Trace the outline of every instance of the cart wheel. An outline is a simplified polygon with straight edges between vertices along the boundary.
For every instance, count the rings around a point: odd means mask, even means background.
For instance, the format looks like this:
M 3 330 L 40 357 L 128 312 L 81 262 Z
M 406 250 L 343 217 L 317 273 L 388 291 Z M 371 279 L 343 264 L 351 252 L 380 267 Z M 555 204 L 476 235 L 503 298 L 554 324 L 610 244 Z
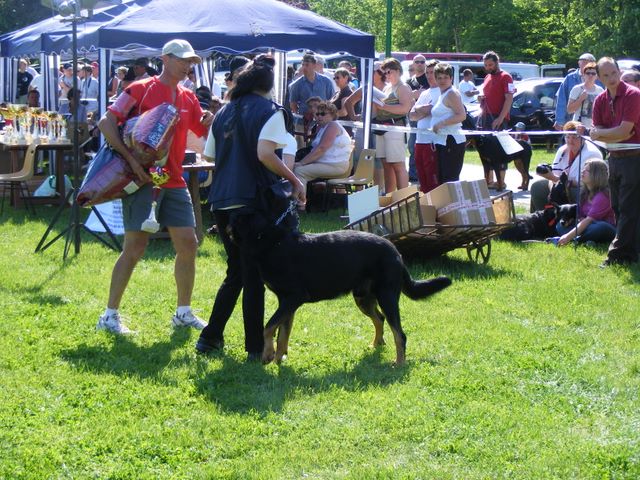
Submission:
M 388 236 L 390 232 L 389 231 L 385 226 L 380 224 L 375 224 L 372 229 L 372 233 L 378 236 L 384 237 Z
M 470 245 L 467 246 L 467 253 L 469 260 L 470 260 L 477 264 L 487 264 L 489 260 L 491 253 L 491 241 L 490 239 L 483 242 L 474 242 Z

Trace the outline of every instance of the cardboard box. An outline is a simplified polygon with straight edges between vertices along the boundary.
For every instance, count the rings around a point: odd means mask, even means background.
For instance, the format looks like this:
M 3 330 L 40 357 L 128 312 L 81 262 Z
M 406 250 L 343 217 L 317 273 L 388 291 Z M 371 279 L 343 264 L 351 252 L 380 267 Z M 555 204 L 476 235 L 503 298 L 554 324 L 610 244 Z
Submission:
M 446 225 L 480 225 L 480 218 L 476 208 L 470 207 L 462 207 L 464 208 L 459 208 L 438 216 L 439 223 Z
M 418 192 L 417 187 L 412 185 L 383 196 L 379 196 L 379 207 L 386 207 L 392 204 L 410 196 Z
M 464 207 L 459 209 L 453 210 L 438 216 L 439 223 L 446 225 L 486 225 L 495 224 L 495 216 L 492 207 Z
M 467 185 L 469 189 L 471 196 L 471 205 L 479 207 L 487 207 L 491 206 L 491 199 L 489 191 L 487 185 L 486 180 L 481 179 L 479 180 L 467 181 Z
M 428 204 L 434 206 L 437 210 L 439 215 L 471 205 L 472 199 L 471 192 L 466 182 L 462 181 L 456 182 L 447 182 L 432 190 L 425 195 Z
M 478 207 L 477 210 L 481 225 L 490 225 L 496 223 L 496 219 L 493 207 L 491 205 L 484 207 Z
M 389 206 L 393 202 L 391 194 L 386 194 L 388 195 L 379 196 L 379 206 L 381 207 L 385 207 Z
M 422 225 L 435 225 L 437 216 L 437 211 L 435 207 L 422 202 L 422 197 L 419 205 L 422 218 Z
M 495 220 L 497 224 L 502 224 L 511 223 L 513 219 L 512 216 L 512 205 L 507 197 L 497 198 L 492 204 L 492 208 Z
M 414 185 L 409 186 L 393 192 L 391 194 L 392 203 L 394 203 L 410 196 L 418 192 L 418 188 Z

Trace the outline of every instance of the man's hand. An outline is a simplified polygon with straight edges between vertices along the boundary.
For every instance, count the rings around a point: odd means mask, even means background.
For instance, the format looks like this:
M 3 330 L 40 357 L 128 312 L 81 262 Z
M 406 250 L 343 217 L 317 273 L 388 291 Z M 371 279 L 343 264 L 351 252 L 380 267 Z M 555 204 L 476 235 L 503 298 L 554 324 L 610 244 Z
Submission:
M 492 125 L 492 130 L 496 131 L 497 130 L 502 127 L 504 120 L 499 117 L 495 119 L 494 119 L 491 125 Z
M 208 110 L 205 110 L 201 119 L 201 124 L 205 127 L 210 127 L 213 121 L 214 117 L 213 113 Z
M 291 198 L 296 201 L 300 205 L 304 205 L 306 202 L 306 194 L 304 186 L 301 181 L 296 177 L 295 180 L 291 182 L 293 188 Z
M 151 182 L 151 177 L 134 158 L 129 154 L 126 159 L 133 172 L 136 176 L 141 182 L 146 183 Z

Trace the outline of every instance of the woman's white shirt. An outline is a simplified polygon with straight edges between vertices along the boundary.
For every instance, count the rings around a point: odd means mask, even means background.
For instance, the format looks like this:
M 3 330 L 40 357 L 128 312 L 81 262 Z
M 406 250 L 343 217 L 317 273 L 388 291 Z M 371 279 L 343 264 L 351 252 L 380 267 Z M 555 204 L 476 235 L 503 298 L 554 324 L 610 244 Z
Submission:
M 601 160 L 603 159 L 601 151 L 595 145 L 585 140 L 580 154 L 578 154 L 569 168 L 569 156 L 568 145 L 564 145 L 557 150 L 553 165 L 552 163 L 553 174 L 559 177 L 562 172 L 568 169 L 567 175 L 572 184 L 578 184 L 580 180 L 580 170 L 588 161 L 596 159 Z

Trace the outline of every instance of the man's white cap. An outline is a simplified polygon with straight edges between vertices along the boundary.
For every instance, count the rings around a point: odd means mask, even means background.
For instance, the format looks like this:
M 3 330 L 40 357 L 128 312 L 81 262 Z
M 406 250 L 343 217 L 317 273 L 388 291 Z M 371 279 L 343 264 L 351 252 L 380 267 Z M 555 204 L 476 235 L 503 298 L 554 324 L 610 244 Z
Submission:
M 579 58 L 579 60 L 585 60 L 591 62 L 595 62 L 596 60 L 595 58 L 592 54 L 588 53 L 583 53 Z
M 197 55 L 188 41 L 180 39 L 175 39 L 166 43 L 163 48 L 162 53 L 164 55 L 172 55 L 179 58 L 184 59 L 189 59 L 196 63 L 201 63 L 201 58 Z

